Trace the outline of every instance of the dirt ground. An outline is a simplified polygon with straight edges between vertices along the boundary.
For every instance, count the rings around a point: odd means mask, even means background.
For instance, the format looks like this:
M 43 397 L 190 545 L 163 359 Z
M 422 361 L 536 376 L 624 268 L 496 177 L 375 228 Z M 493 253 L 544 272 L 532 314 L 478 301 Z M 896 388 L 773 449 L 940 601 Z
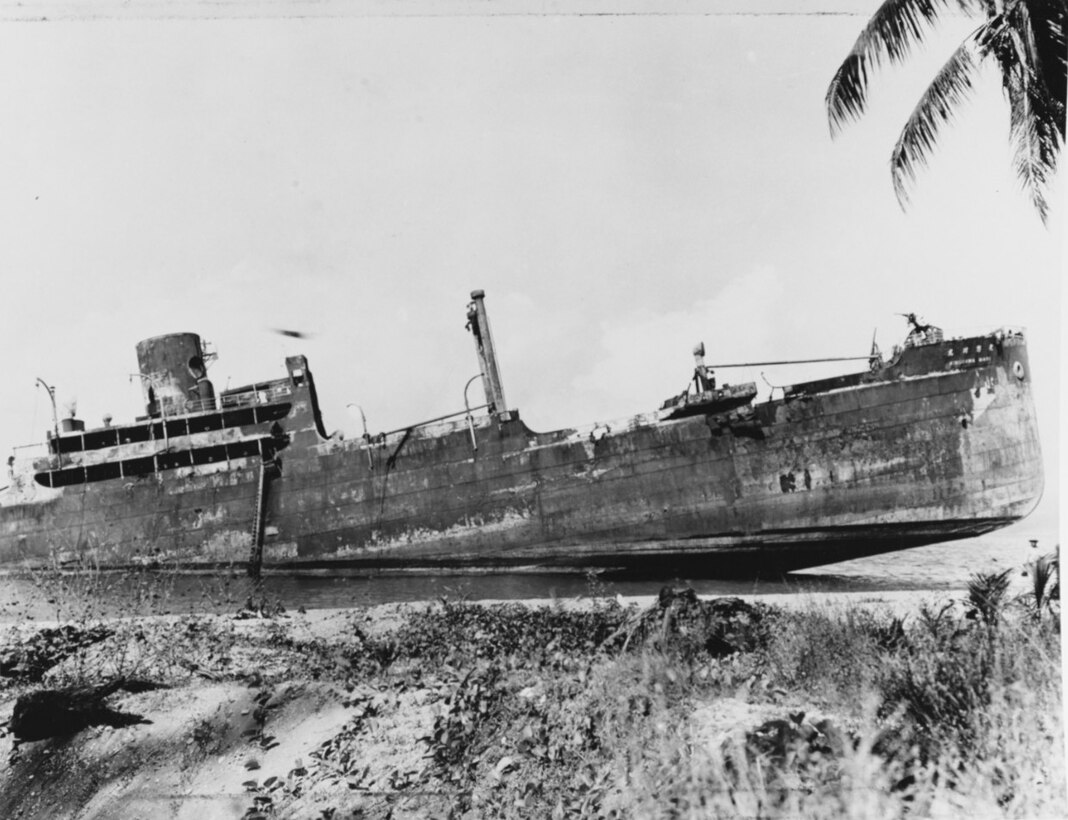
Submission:
M 350 809 L 384 806 L 403 813 L 403 784 L 426 769 L 425 750 L 417 741 L 433 727 L 434 689 L 397 687 L 387 677 L 362 686 L 339 682 L 326 668 L 310 669 L 292 644 L 319 640 L 342 652 L 355 625 L 364 634 L 387 631 L 396 624 L 399 608 L 386 606 L 371 612 L 332 611 L 237 620 L 230 616 L 175 617 L 123 621 L 120 632 L 49 669 L 41 684 L 60 685 L 87 677 L 101 679 L 123 670 L 167 685 L 164 689 L 112 695 L 107 705 L 152 721 L 127 727 L 94 726 L 69 737 L 21 744 L 13 757 L 14 738 L 8 734 L 0 740 L 0 817 L 51 818 L 235 818 L 286 800 L 286 817 L 318 817 L 341 801 Z M 331 780 L 331 761 L 311 757 L 341 736 L 359 734 L 360 789 Z M 0 721 L 8 721 L 21 686 L 0 692 Z

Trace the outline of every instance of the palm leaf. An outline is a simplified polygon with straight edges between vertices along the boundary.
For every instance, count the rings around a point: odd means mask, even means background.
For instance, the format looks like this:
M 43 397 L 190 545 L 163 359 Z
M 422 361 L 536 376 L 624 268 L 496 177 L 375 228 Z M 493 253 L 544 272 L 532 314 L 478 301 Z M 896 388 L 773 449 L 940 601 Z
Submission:
M 1036 63 L 1035 68 L 1061 112 L 1061 125 L 1062 137 L 1064 132 L 1064 112 L 1068 87 L 1068 50 L 1066 46 L 1066 31 L 1068 27 L 1068 4 L 1063 0 L 1031 0 L 1027 3 Z
M 825 101 L 832 135 L 865 111 L 869 74 L 884 61 L 902 62 L 944 11 L 953 4 L 964 12 L 985 17 L 985 21 L 946 62 L 917 105 L 901 133 L 891 157 L 892 183 L 900 204 L 906 205 L 909 188 L 935 147 L 939 131 L 971 93 L 976 70 L 983 60 L 993 59 L 998 65 L 1010 111 L 1010 134 L 1014 170 L 1044 222 L 1047 216 L 1046 190 L 1054 176 L 1060 152 L 1066 138 L 1066 113 L 1068 93 L 1068 0 L 885 0 L 866 26 L 829 84 Z
M 836 134 L 848 121 L 857 119 L 863 112 L 866 104 L 869 73 L 886 59 L 895 64 L 902 62 L 933 25 L 940 12 L 951 5 L 966 10 L 985 9 L 989 0 L 885 0 L 859 35 L 852 49 L 832 78 L 825 99 L 832 135 Z
M 1041 616 L 1043 610 L 1049 608 L 1053 601 L 1059 601 L 1059 584 L 1058 580 L 1059 572 L 1058 560 L 1055 553 L 1037 559 L 1032 568 L 1032 594 L 1033 613 L 1037 619 Z
M 967 585 L 968 603 L 972 616 L 981 619 L 982 623 L 991 626 L 996 626 L 1000 619 L 1001 612 L 1006 602 L 1006 597 L 1010 582 L 1010 577 L 1011 570 L 1006 570 L 1000 573 L 976 573 L 971 576 Z
M 979 41 L 980 48 L 995 58 L 1001 71 L 1003 88 L 1010 107 L 1010 140 L 1014 151 L 1013 164 L 1017 175 L 1043 221 L 1047 219 L 1046 189 L 1055 172 L 1060 149 L 1064 141 L 1065 115 L 1064 7 L 1059 12 L 1040 0 L 1031 3 L 1017 0 L 989 23 Z M 1055 79 L 1051 88 L 1048 79 L 1052 75 Z
M 943 66 L 925 92 L 904 126 L 891 155 L 891 171 L 894 190 L 902 207 L 908 200 L 908 185 L 914 181 L 919 168 L 926 167 L 928 157 L 936 145 L 940 126 L 952 120 L 955 111 L 967 98 L 973 87 L 973 77 L 979 61 L 975 37 L 985 28 L 981 27 L 960 46 Z
M 1013 164 L 1017 175 L 1043 221 L 1047 221 L 1048 209 L 1045 194 L 1050 178 L 1055 173 L 1061 136 L 1053 117 L 1047 96 L 1041 93 L 1032 79 L 1020 72 L 1022 76 L 1015 79 L 1016 91 L 1010 98 L 1010 139 L 1014 148 Z

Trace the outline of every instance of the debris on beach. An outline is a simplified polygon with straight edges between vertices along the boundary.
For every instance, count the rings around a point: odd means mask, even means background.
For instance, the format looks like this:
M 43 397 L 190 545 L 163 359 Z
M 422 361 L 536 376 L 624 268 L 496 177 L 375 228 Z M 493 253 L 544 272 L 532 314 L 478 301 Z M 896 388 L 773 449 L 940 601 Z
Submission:
M 725 657 L 737 652 L 750 651 L 759 641 L 768 609 L 759 604 L 752 604 L 735 597 L 716 598 L 709 600 L 700 599 L 694 589 L 687 587 L 678 588 L 665 586 L 652 606 L 633 617 L 604 642 L 609 645 L 622 636 L 624 652 L 634 642 L 655 644 L 664 647 L 670 642 L 686 641 L 698 645 L 714 657 Z
M 92 726 L 105 725 L 118 728 L 151 721 L 140 715 L 116 710 L 106 704 L 107 698 L 119 691 L 134 693 L 163 688 L 160 683 L 119 677 L 103 684 L 75 686 L 55 689 L 40 689 L 23 694 L 16 700 L 8 728 L 17 742 L 29 742 L 72 735 Z
M 840 757 L 849 741 L 841 729 L 829 718 L 821 718 L 814 721 L 806 716 L 804 711 L 789 713 L 786 718 L 776 718 L 766 721 L 746 734 L 746 747 L 751 754 L 763 756 L 769 760 L 782 764 L 791 761 L 805 761 L 813 757 Z
M 238 620 L 243 620 L 256 618 L 269 619 L 285 616 L 286 608 L 278 601 L 270 601 L 266 595 L 253 596 L 249 595 L 242 607 L 235 613 L 234 618 Z

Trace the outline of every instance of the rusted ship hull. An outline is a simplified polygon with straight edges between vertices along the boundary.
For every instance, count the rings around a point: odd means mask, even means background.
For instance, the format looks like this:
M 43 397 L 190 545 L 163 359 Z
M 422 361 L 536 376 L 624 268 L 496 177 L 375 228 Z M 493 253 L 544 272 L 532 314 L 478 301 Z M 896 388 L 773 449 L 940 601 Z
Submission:
M 892 363 L 861 374 L 790 387 L 783 397 L 742 408 L 670 419 L 663 411 L 589 429 L 534 433 L 511 410 L 352 440 L 324 436 L 312 379 L 302 356 L 289 359 L 290 378 L 269 384 L 242 418 L 203 421 L 203 414 L 160 420 L 148 442 L 96 446 L 93 432 L 56 437 L 74 442 L 35 462 L 33 478 L 15 476 L 0 509 L 0 567 L 84 562 L 117 567 L 158 563 L 196 570 L 236 565 L 287 571 L 603 567 L 670 573 L 682 567 L 719 575 L 777 572 L 982 534 L 1028 515 L 1041 496 L 1043 473 L 1023 335 L 1000 334 L 906 348 Z

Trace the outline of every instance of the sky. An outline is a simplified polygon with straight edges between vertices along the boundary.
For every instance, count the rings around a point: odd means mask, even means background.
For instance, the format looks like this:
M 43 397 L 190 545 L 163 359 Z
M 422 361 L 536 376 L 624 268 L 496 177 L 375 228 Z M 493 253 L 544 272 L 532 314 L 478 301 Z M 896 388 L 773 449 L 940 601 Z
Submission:
M 897 134 L 929 80 L 975 22 L 951 17 L 905 67 L 885 67 L 872 78 L 869 113 L 832 140 L 823 103 L 827 85 L 877 1 L 802 2 L 695 0 L 650 4 L 396 0 L 142 4 L 46 2 L 27 9 L 6 0 L 0 3 L 0 283 L 0 335 L 8 369 L 0 399 L 0 449 L 41 441 L 52 420 L 41 378 L 93 428 L 108 413 L 119 423 L 144 412 L 135 354 L 137 340 L 169 332 L 199 332 L 219 353 L 209 373 L 217 389 L 284 375 L 284 356 L 303 352 L 316 376 L 327 429 L 361 433 L 357 404 L 375 433 L 462 409 L 464 384 L 479 370 L 464 314 L 471 289 L 484 288 L 508 402 L 535 431 L 581 425 L 653 410 L 691 378 L 693 345 L 703 340 L 710 363 L 867 355 L 873 334 L 886 352 L 908 332 L 900 313 L 915 311 L 953 336 L 1013 325 L 1027 327 L 1048 479 L 1036 522 L 1057 527 L 1061 293 L 1066 218 L 1061 174 L 1046 228 L 1012 174 L 1007 108 L 995 74 L 988 72 L 941 142 L 904 212 L 894 197 L 887 163 Z M 849 367 L 723 370 L 720 380 L 786 384 Z M 279 336 L 276 327 L 308 333 L 304 341 Z

